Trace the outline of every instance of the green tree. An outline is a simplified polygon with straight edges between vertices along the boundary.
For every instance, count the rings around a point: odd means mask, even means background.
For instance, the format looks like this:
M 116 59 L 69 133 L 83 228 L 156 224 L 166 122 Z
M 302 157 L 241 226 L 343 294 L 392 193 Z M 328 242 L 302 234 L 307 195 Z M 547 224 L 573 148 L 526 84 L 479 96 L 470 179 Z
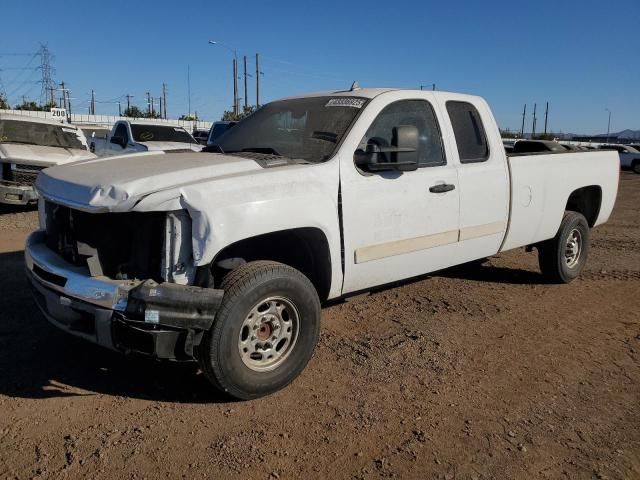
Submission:
M 222 121 L 238 121 L 243 119 L 247 117 L 256 111 L 257 107 L 253 105 L 252 106 L 244 107 L 242 111 L 237 115 L 232 111 L 225 111 L 222 117 Z
M 4 95 L 0 95 L 0 109 L 10 109 L 10 105 L 9 105 L 8 101 Z
M 179 117 L 179 120 L 192 121 L 197 121 L 198 119 L 197 115 L 185 114 L 184 114 Z
M 500 133 L 502 138 L 517 138 L 519 137 L 519 133 L 515 132 L 513 132 L 509 129 L 508 128 L 506 129 L 500 129 Z
M 15 108 L 16 110 L 33 111 L 44 111 L 45 109 L 43 106 L 39 105 L 34 101 L 28 101 L 24 100 L 22 104 L 16 105 Z
M 146 116 L 139 108 L 135 106 L 132 106 L 124 110 L 123 115 L 125 117 L 139 118 L 143 118 Z

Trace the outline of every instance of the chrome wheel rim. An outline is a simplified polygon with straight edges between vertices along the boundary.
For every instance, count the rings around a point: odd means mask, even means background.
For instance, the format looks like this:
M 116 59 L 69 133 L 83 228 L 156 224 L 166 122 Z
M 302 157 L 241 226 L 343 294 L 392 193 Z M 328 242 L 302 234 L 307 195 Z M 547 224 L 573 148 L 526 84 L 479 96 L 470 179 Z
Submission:
M 243 363 L 252 370 L 260 372 L 273 370 L 283 363 L 292 351 L 298 338 L 299 326 L 299 313 L 291 300 L 283 297 L 270 297 L 260 301 L 253 307 L 245 318 L 241 327 L 238 340 L 238 348 Z
M 577 229 L 573 229 L 569 234 L 567 240 L 565 250 L 565 262 L 568 268 L 574 268 L 577 264 L 579 262 L 583 246 L 582 233 Z

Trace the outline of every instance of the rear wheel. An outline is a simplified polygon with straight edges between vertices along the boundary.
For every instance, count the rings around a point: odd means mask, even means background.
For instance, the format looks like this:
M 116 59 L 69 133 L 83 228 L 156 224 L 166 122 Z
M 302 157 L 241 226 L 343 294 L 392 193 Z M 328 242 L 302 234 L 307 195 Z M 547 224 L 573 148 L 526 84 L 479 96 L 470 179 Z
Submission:
M 637 160 L 633 162 L 632 167 L 633 172 L 637 174 L 640 174 L 640 161 L 637 161 Z
M 546 241 L 538 246 L 539 262 L 540 268 L 544 276 L 550 281 L 556 283 L 569 283 L 579 275 L 585 267 L 590 247 L 590 229 L 585 217 L 578 212 L 566 211 L 557 234 L 554 238 Z
M 272 393 L 286 386 L 298 376 L 310 359 L 318 339 L 320 324 L 320 302 L 315 289 L 307 277 L 294 268 L 276 262 L 258 261 L 242 265 L 228 274 L 222 284 L 225 294 L 211 330 L 206 333 L 199 348 L 198 361 L 207 379 L 217 388 L 238 399 L 252 399 Z

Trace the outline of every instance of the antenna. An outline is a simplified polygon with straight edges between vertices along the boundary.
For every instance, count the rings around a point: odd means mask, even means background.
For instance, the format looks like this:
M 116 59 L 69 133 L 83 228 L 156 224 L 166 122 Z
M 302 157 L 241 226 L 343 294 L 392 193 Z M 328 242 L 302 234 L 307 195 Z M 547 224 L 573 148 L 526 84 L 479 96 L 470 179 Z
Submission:
M 360 89 L 360 87 L 358 81 L 354 81 L 351 86 L 350 91 L 354 91 L 355 90 Z

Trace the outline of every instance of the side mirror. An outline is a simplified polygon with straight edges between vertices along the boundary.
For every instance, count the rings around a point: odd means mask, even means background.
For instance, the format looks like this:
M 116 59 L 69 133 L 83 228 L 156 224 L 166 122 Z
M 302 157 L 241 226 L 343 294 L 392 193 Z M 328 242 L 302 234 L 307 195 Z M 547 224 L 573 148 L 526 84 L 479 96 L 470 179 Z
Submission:
M 119 136 L 112 136 L 110 139 L 110 143 L 118 145 L 122 147 L 123 148 L 125 148 L 127 144 L 127 140 L 123 137 Z
M 371 172 L 394 170 L 399 171 L 412 171 L 418 169 L 418 130 L 416 126 L 404 125 L 402 126 L 394 127 L 392 131 L 392 145 L 388 146 L 380 145 L 376 143 L 368 143 L 365 150 L 358 149 L 354 155 L 354 161 L 358 167 Z

